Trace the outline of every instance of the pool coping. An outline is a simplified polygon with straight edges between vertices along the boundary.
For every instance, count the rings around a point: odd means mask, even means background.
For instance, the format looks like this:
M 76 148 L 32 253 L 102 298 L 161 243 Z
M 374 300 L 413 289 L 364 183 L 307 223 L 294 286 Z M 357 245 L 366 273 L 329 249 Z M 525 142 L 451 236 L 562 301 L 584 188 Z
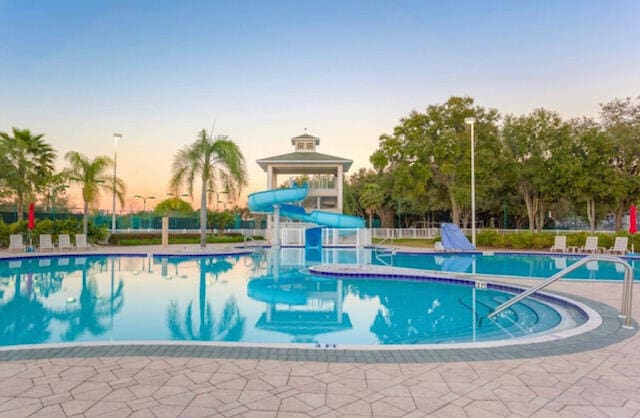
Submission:
M 290 344 L 263 344 L 208 342 L 147 342 L 143 341 L 101 342 L 66 344 L 46 344 L 35 346 L 12 346 L 0 348 L 0 361 L 34 360 L 39 359 L 139 356 L 193 357 L 200 358 L 275 360 L 333 362 L 388 363 L 479 361 L 530 358 L 576 353 L 602 348 L 624 340 L 636 334 L 639 324 L 634 320 L 632 329 L 623 328 L 617 310 L 606 304 L 589 299 L 559 292 L 545 292 L 552 296 L 577 302 L 595 311 L 601 317 L 601 323 L 592 329 L 576 335 L 569 335 L 563 338 L 529 338 L 519 344 L 511 340 L 506 344 L 479 345 L 475 343 L 436 345 L 406 345 L 399 348 L 395 346 L 354 346 L 327 344 L 304 345 Z M 130 253 L 113 252 L 90 255 L 143 255 L 146 253 Z M 235 255 L 244 253 L 220 251 L 203 255 Z M 498 286 L 519 287 L 511 284 L 499 283 Z M 149 253 L 156 257 L 165 254 Z M 21 258 L 33 256 L 24 253 Z M 187 254 L 177 253 L 182 256 Z

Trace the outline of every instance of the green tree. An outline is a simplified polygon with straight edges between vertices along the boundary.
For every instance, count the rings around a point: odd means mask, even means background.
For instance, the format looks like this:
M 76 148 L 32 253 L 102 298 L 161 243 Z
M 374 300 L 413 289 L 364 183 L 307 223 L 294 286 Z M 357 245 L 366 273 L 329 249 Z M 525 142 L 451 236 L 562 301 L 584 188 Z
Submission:
M 635 101 L 630 98 L 622 99 L 616 99 L 601 106 L 601 123 L 605 131 L 608 140 L 614 145 L 615 155 L 611 163 L 616 173 L 614 187 L 612 187 L 616 201 L 615 216 L 616 214 L 615 224 L 616 230 L 622 229 L 622 217 L 627 207 L 635 201 L 640 193 L 640 95 Z
M 157 204 L 154 210 L 154 214 L 161 216 L 165 216 L 176 213 L 189 213 L 193 212 L 193 207 L 187 202 L 183 200 L 178 197 L 171 197 L 173 198 L 166 199 Z
M 614 168 L 611 164 L 615 151 L 614 144 L 607 140 L 605 133 L 597 123 L 590 119 L 584 118 L 571 120 L 571 134 L 573 141 L 573 146 L 571 156 L 566 162 L 569 168 L 565 177 L 565 187 L 563 187 L 574 202 L 585 204 L 591 231 L 595 231 L 597 218 L 596 203 L 604 204 L 613 198 L 612 192 L 615 182 L 616 173 Z
M 537 109 L 529 115 L 519 116 L 508 115 L 505 119 L 503 131 L 503 142 L 510 169 L 517 185 L 517 189 L 524 201 L 526 207 L 530 230 L 541 230 L 544 222 L 544 205 L 557 198 L 564 190 L 563 183 L 567 177 L 566 168 L 571 143 L 569 126 L 557 113 L 542 109 Z
M 70 151 L 64 156 L 71 166 L 64 170 L 70 181 L 77 183 L 82 189 L 82 196 L 84 204 L 83 211 L 83 233 L 87 234 L 88 228 L 88 215 L 90 206 L 94 206 L 98 203 L 101 191 L 113 192 L 114 181 L 113 176 L 107 173 L 108 169 L 112 166 L 113 162 L 108 156 L 99 156 L 92 160 L 80 153 L 75 151 Z M 126 192 L 126 187 L 122 179 L 116 177 L 115 186 L 116 195 L 122 205 L 124 202 L 124 196 Z
M 387 178 L 391 188 L 391 201 L 386 204 L 396 209 L 401 199 L 404 207 L 423 212 L 427 210 L 426 202 L 433 205 L 430 209 L 450 209 L 453 222 L 458 223 L 470 217 L 470 154 L 471 150 L 470 135 L 464 121 L 468 117 L 475 117 L 476 188 L 480 199 L 491 196 L 496 183 L 496 173 L 499 169 L 500 149 L 497 132 L 497 122 L 499 115 L 497 111 L 476 106 L 471 97 L 451 97 L 443 105 L 429 105 L 424 113 L 413 111 L 396 126 L 392 135 L 381 135 L 379 147 L 369 159 L 377 170 Z
M 365 212 L 368 216 L 369 223 L 369 227 L 372 228 L 373 226 L 372 219 L 377 210 L 381 207 L 384 202 L 384 193 L 381 189 L 378 184 L 374 183 L 369 183 L 365 185 L 360 198 L 359 204 L 364 208 Z
M 200 242 L 201 247 L 206 248 L 207 201 L 211 201 L 212 191 L 207 194 L 209 190 L 215 190 L 218 186 L 235 197 L 247 183 L 247 178 L 244 158 L 236 143 L 224 136 L 219 136 L 214 139 L 203 129 L 199 133 L 195 142 L 182 148 L 175 156 L 172 167 L 172 176 L 170 182 L 170 188 L 176 193 L 181 186 L 186 185 L 190 195 L 193 195 L 193 189 L 198 175 L 201 185 L 200 214 L 200 229 L 201 233 Z
M 221 237 L 224 230 L 225 229 L 233 226 L 235 222 L 235 215 L 232 211 L 226 210 L 225 211 L 215 212 L 210 212 L 208 215 L 208 223 L 213 227 L 217 229 L 219 237 L 220 235 Z
M 43 181 L 49 177 L 53 171 L 56 154 L 52 146 L 44 141 L 44 134 L 33 134 L 27 129 L 22 130 L 14 127 L 12 131 L 13 136 L 5 132 L 0 132 L 0 179 L 5 190 L 10 191 L 15 201 L 18 220 L 23 220 L 26 199 L 33 198 L 35 193 L 41 189 L 44 185 Z

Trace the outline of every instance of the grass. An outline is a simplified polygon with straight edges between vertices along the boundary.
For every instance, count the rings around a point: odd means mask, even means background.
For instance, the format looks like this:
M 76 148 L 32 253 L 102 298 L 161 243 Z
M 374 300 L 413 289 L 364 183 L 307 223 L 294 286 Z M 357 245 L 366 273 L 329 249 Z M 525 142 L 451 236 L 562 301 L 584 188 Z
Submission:
M 387 239 L 384 244 L 387 245 L 400 245 L 408 247 L 421 248 L 433 248 L 434 242 L 438 239 L 426 239 L 404 238 L 397 239 L 393 239 L 393 241 Z M 373 238 L 372 241 L 373 244 L 377 244 L 383 241 L 383 239 Z

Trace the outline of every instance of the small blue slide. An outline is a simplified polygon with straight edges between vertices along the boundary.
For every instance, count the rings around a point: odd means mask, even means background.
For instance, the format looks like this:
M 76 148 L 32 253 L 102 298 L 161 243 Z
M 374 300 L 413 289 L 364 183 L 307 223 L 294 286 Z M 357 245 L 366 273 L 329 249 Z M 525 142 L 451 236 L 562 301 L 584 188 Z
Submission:
M 249 208 L 252 212 L 263 213 L 272 213 L 274 205 L 280 205 L 280 214 L 294 220 L 314 223 L 334 228 L 364 228 L 364 220 L 358 217 L 329 212 L 315 210 L 308 213 L 301 207 L 289 203 L 301 201 L 308 195 L 308 187 L 292 187 L 294 188 L 274 189 L 253 193 L 248 196 L 248 204 Z

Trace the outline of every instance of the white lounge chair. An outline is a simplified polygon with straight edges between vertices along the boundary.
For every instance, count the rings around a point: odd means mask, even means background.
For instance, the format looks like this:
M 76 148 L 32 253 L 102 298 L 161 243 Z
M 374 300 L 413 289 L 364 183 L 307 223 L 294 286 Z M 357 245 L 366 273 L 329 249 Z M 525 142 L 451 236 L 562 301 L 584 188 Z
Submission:
M 86 234 L 76 234 L 75 237 L 76 248 L 79 249 L 89 249 L 91 246 L 87 243 L 87 239 Z
M 58 247 L 61 251 L 62 250 L 72 249 L 74 247 L 71 245 L 70 236 L 67 234 L 60 234 L 58 237 Z
M 445 250 L 443 246 L 441 241 L 435 241 L 434 244 L 433 250 L 436 251 L 441 252 L 445 251 Z
M 23 251 L 25 250 L 25 246 L 23 242 L 23 238 L 21 234 L 11 234 L 10 237 L 10 241 L 8 250 L 11 251 Z
M 628 241 L 628 237 L 622 236 L 618 236 L 620 237 L 616 237 L 614 243 L 613 247 L 610 248 L 606 251 L 610 254 L 618 254 L 623 255 L 627 253 Z
M 586 252 L 595 253 L 601 252 L 602 248 L 598 246 L 598 237 L 596 236 L 588 236 L 585 241 L 585 245 L 579 249 L 581 253 L 582 252 Z
M 563 253 L 567 251 L 566 240 L 566 236 L 562 235 L 556 235 L 554 239 L 554 243 L 552 247 L 550 249 L 551 252 L 563 252 Z
M 39 251 L 53 251 L 54 249 L 51 236 L 50 234 L 40 234 L 39 241 Z

